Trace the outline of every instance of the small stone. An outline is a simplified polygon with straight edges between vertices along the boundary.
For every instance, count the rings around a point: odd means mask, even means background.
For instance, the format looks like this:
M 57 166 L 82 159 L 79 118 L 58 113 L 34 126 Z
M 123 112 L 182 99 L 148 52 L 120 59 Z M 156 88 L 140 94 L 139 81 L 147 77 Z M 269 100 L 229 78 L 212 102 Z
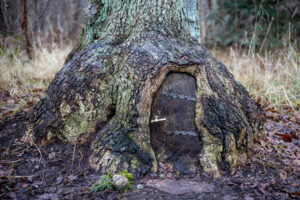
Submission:
M 27 180 L 30 182 L 34 181 L 33 180 L 33 178 L 34 177 L 31 176 L 27 177 Z
M 54 136 L 56 135 L 51 132 L 50 131 L 47 135 L 47 139 L 49 142 L 52 138 L 56 137 Z
M 35 167 L 34 168 L 38 170 L 40 167 L 39 165 L 35 165 Z
M 115 175 L 113 175 L 113 182 L 117 189 L 120 190 L 124 189 L 128 184 L 128 182 L 129 182 L 127 178 L 121 175 L 117 174 Z
M 160 174 L 160 179 L 165 179 L 165 174 Z
M 56 180 L 56 184 L 58 185 L 62 183 L 62 177 L 58 177 Z
M 141 184 L 138 184 L 137 187 L 138 190 L 140 190 L 144 188 L 145 187 Z
M 54 159 L 55 157 L 55 152 L 53 152 L 49 154 L 48 157 L 50 160 Z

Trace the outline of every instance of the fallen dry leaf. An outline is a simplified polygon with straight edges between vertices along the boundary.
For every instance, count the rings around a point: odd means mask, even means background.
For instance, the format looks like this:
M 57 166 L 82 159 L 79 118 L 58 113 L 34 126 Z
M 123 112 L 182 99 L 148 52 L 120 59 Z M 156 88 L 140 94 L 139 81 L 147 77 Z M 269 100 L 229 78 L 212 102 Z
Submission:
M 7 112 L 2 114 L 1 117 L 5 117 L 13 113 L 14 111 L 11 110 Z
M 32 101 L 30 101 L 26 103 L 30 106 L 34 105 L 34 102 Z
M 35 88 L 31 91 L 35 93 L 39 92 L 42 92 L 44 90 L 40 88 Z
M 272 112 L 276 109 L 272 106 L 267 108 L 264 110 L 271 112 Z
M 292 140 L 292 139 L 291 135 L 286 134 L 282 134 L 284 135 L 281 135 L 282 139 L 286 141 L 291 142 Z

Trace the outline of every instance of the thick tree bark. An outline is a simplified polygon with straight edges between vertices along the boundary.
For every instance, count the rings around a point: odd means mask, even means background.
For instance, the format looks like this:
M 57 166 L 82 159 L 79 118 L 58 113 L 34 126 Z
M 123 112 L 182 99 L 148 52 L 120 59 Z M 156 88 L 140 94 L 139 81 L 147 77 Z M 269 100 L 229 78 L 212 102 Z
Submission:
M 137 0 L 120 1 L 116 0 L 92 0 L 81 37 L 76 47 L 70 55 L 61 71 L 59 71 L 50 85 L 45 96 L 35 107 L 32 113 L 33 130 L 38 141 L 42 140 L 53 141 L 57 139 L 73 143 L 84 143 L 94 137 L 91 147 L 93 152 L 89 160 L 90 165 L 97 170 L 112 171 L 127 169 L 139 175 L 157 171 L 158 162 L 166 162 L 173 166 L 174 170 L 181 174 L 194 173 L 202 169 L 217 177 L 225 169 L 232 169 L 250 155 L 253 139 L 263 131 L 264 114 L 258 105 L 251 99 L 243 86 L 237 82 L 225 66 L 208 53 L 191 34 L 195 31 L 195 26 L 189 26 L 185 14 L 183 0 Z

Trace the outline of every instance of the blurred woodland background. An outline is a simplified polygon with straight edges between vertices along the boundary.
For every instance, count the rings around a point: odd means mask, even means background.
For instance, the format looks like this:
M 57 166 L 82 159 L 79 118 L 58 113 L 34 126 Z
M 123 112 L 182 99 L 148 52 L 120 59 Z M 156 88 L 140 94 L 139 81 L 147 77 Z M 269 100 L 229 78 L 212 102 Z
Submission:
M 300 37 L 300 0 L 199 0 L 199 13 L 201 36 L 202 43 L 222 62 L 229 68 L 238 81 L 242 82 L 253 97 L 259 102 L 264 104 L 270 110 L 278 110 L 282 112 L 291 112 L 298 111 L 300 106 L 300 65 L 299 61 Z M 88 7 L 88 0 L 0 0 L 0 112 L 0 116 L 4 117 L 22 109 L 29 109 L 40 97 L 57 71 L 62 67 L 65 58 L 71 50 L 80 34 L 83 23 L 85 12 Z
M 215 45 L 225 47 L 236 45 L 247 47 L 254 46 L 260 49 L 277 47 L 291 42 L 296 46 L 300 46 L 299 40 L 300 34 L 300 1 L 296 0 L 199 0 L 199 13 L 201 32 L 201 40 L 203 44 L 210 46 Z M 0 3 L 1 8 L 0 13 L 0 23 L 1 39 L 9 37 L 10 40 L 14 40 L 20 43 L 24 42 L 24 35 L 22 25 L 24 13 L 23 7 L 24 1 L 27 10 L 29 39 L 35 44 L 40 42 L 57 43 L 61 44 L 72 42 L 77 38 L 80 33 L 83 22 L 85 11 L 88 5 L 88 0 L 1 0 Z
M 30 40 L 35 44 L 40 42 L 61 44 L 75 40 L 80 33 L 84 17 L 84 13 L 88 3 L 88 0 L 25 0 L 28 20 L 28 31 Z M 23 17 L 24 19 L 23 0 L 1 0 L 0 3 L 1 8 L 0 13 L 0 29 L 2 38 L 8 38 L 15 41 L 15 42 L 24 43 L 24 35 L 22 27 Z

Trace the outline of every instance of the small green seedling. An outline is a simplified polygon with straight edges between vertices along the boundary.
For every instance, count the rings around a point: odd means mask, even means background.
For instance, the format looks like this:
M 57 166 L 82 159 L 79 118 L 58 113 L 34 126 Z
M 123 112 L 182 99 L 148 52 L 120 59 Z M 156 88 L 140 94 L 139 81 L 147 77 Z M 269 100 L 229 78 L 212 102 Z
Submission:
M 133 183 L 132 178 L 133 178 L 132 174 L 131 174 L 126 170 L 122 171 L 121 170 L 120 175 L 121 175 L 127 178 L 128 179 L 128 183 L 126 187 L 120 192 L 125 192 L 125 193 L 132 189 L 132 185 Z

